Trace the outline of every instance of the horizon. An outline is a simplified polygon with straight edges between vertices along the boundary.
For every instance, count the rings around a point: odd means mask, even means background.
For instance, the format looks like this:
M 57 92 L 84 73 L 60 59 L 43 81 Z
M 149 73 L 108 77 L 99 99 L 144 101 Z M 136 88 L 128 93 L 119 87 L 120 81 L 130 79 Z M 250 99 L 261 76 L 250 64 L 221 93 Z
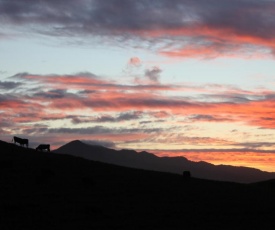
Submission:
M 208 163 L 215 165 L 225 165 L 239 167 L 246 167 L 251 168 L 258 169 L 265 172 L 273 172 L 275 173 L 273 165 L 268 162 L 264 165 L 263 165 L 261 160 L 259 165 L 257 165 L 258 159 L 260 155 L 261 158 L 264 153 L 268 158 L 272 152 L 267 151 L 263 153 L 263 152 L 255 150 L 243 149 L 243 152 L 241 153 L 236 149 L 221 150 L 215 149 L 190 149 L 180 150 L 176 153 L 172 151 L 154 150 L 152 151 L 144 149 L 138 149 L 140 150 L 132 149 L 126 149 L 128 148 L 121 149 L 110 146 L 108 146 L 95 142 L 91 141 L 79 140 L 72 140 L 63 145 L 52 148 L 51 146 L 51 151 L 55 151 L 64 146 L 73 142 L 80 142 L 92 146 L 97 146 L 115 150 L 118 151 L 123 150 L 127 150 L 134 151 L 138 153 L 145 151 L 146 152 L 154 155 L 158 157 L 181 157 L 185 158 L 190 161 L 196 162 L 200 162 L 200 161 Z M 220 157 L 215 158 L 210 155 L 214 152 L 223 155 Z M 33 149 L 37 147 L 31 143 L 28 148 Z M 224 163 L 224 158 L 227 157 L 227 163 Z
M 275 53 L 275 1 L 233 0 L 229 4 L 227 0 L 172 1 L 168 0 L 140 1 L 83 0 L 77 1 L 36 1 L 16 0 L 11 2 L 0 0 L 0 18 L 2 25 L 0 32 L 0 138 L 8 142 L 15 136 L 28 138 L 33 147 L 45 142 L 56 148 L 73 140 L 80 140 L 116 149 L 129 149 L 151 152 L 158 156 L 183 156 L 192 161 L 205 161 L 209 163 L 251 167 L 271 172 L 275 171 L 275 69 L 274 61 Z

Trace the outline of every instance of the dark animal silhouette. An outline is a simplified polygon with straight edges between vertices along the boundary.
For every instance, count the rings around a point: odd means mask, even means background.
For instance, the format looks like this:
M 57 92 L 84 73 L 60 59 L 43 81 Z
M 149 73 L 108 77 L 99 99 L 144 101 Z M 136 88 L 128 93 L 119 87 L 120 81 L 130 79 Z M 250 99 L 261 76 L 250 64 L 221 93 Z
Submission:
M 14 136 L 12 140 L 15 144 L 17 143 L 21 145 L 19 146 L 24 146 L 25 145 L 28 149 L 28 145 L 29 141 L 28 139 L 24 139 Z
M 191 178 L 191 172 L 189 171 L 183 171 L 183 177 L 184 179 L 188 179 Z
M 36 151 L 41 150 L 39 151 L 48 150 L 46 151 L 50 152 L 50 145 L 48 144 L 40 144 L 36 149 Z

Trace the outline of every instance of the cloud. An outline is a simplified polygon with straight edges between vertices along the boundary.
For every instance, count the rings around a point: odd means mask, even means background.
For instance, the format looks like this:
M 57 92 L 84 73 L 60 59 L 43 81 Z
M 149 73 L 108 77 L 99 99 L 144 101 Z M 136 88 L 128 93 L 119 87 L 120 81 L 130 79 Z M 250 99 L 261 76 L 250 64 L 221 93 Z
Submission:
M 247 56 L 268 55 L 274 53 L 275 23 L 274 9 L 275 2 L 268 0 L 257 1 L 251 0 L 203 0 L 192 1 L 188 0 L 163 0 L 151 1 L 143 0 L 137 1 L 119 0 L 115 1 L 109 0 L 81 0 L 77 1 L 71 0 L 66 1 L 62 0 L 53 1 L 43 0 L 39 1 L 31 0 L 0 1 L 0 18 L 4 25 L 19 28 L 23 26 L 33 33 L 39 33 L 50 36 L 60 36 L 83 39 L 83 37 L 105 36 L 109 41 L 118 45 L 122 42 L 134 41 L 133 46 L 149 47 L 162 54 L 170 56 L 191 57 L 208 57 L 242 55 Z
M 137 114 L 139 113 L 130 113 L 124 112 L 126 113 L 122 113 L 117 116 L 114 116 L 105 114 L 99 115 L 101 116 L 86 118 L 85 116 L 84 118 L 78 117 L 73 117 L 73 123 L 79 124 L 80 123 L 86 123 L 90 122 L 99 123 L 107 123 L 107 122 L 111 123 L 115 123 L 123 121 L 127 121 L 137 119 L 141 118 L 139 117 L 141 116 Z
M 256 149 L 264 147 L 273 147 L 274 149 L 275 145 L 275 142 L 240 142 L 242 143 L 237 143 L 233 145 L 236 146 L 240 146 L 247 150 L 248 149 L 250 149 L 251 152 L 251 149 Z
M 117 122 L 133 120 L 138 120 L 141 116 L 142 113 L 137 111 L 133 112 L 125 112 L 121 113 L 117 116 L 106 115 L 102 115 L 98 117 L 93 120 L 95 122 Z
M 113 135 L 118 134 L 122 134 L 141 133 L 147 133 L 147 134 L 155 132 L 159 132 L 162 130 L 159 128 L 151 128 L 147 129 L 131 128 L 130 129 L 124 128 L 114 128 L 114 129 L 102 126 L 93 126 L 95 127 L 83 128 L 52 128 L 47 130 L 48 133 L 63 134 L 61 133 L 76 134 L 88 134 L 86 135 L 95 134 L 111 134 Z
M 155 66 L 153 67 L 145 70 L 145 77 L 147 77 L 150 81 L 150 82 L 154 83 L 158 83 L 159 81 L 160 75 L 162 71 L 159 67 Z
M 32 95 L 35 97 L 43 98 L 48 99 L 58 99 L 67 97 L 66 98 L 70 97 L 70 95 L 73 95 L 68 93 L 67 94 L 67 90 L 61 89 L 53 89 L 53 90 L 38 92 Z
M 141 65 L 141 60 L 137 57 L 133 57 L 129 59 L 131 60 L 128 61 L 128 65 L 136 67 L 140 67 Z
M 83 142 L 90 145 L 96 145 L 103 146 L 109 148 L 114 148 L 116 147 L 115 143 L 110 141 L 96 140 L 80 140 Z
M 23 84 L 19 82 L 5 81 L 0 81 L 0 89 L 7 90 L 14 89 L 22 85 Z
M 148 81 L 144 84 L 119 84 L 113 81 L 104 80 L 103 78 L 92 73 L 87 72 L 83 73 L 78 73 L 70 75 L 45 75 L 25 73 L 19 73 L 9 78 L 16 80 L 21 80 L 29 85 L 33 84 L 34 85 L 40 84 L 42 86 L 53 87 L 57 90 L 62 90 L 68 89 L 69 85 L 71 90 L 79 90 L 79 93 L 84 95 L 87 94 L 92 94 L 97 92 L 101 89 L 108 90 L 143 90 L 152 91 L 152 90 L 156 91 L 160 90 L 161 91 L 165 89 L 173 90 L 179 90 L 178 86 L 174 85 L 148 84 Z
M 98 116 L 67 116 L 63 118 L 67 119 L 71 119 L 73 124 L 90 123 L 116 123 L 128 121 L 133 121 L 141 119 L 143 115 L 147 115 L 142 112 L 138 111 L 133 111 L 131 112 L 125 112 L 119 113 L 116 115 L 104 114 L 104 113 Z
M 235 121 L 232 119 L 227 118 L 229 117 L 215 116 L 204 114 L 195 114 L 190 116 L 189 115 L 188 120 L 189 120 L 193 122 L 199 121 L 208 122 L 222 122 Z

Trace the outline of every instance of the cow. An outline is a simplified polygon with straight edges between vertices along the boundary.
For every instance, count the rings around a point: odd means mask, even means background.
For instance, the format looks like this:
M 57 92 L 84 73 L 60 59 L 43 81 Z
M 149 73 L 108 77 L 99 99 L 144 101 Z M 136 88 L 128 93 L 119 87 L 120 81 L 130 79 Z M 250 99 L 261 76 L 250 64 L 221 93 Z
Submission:
M 183 171 L 183 179 L 185 180 L 191 178 L 191 172 L 189 171 Z
M 28 149 L 28 145 L 29 141 L 28 139 L 24 139 L 14 136 L 12 140 L 14 143 L 15 145 L 17 143 L 21 145 L 19 146 L 24 146 L 25 145 Z
M 50 152 L 50 145 L 48 144 L 40 144 L 36 149 L 36 151 L 40 150 L 38 151 L 48 150 L 46 151 Z

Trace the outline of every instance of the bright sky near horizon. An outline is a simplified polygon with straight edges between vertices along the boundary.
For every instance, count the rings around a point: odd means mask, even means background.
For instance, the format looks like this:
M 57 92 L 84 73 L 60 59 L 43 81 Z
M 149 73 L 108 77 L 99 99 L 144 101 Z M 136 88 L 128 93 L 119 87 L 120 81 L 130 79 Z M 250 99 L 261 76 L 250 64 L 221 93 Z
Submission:
M 275 171 L 275 1 L 269 0 L 151 0 L 39 0 L 0 0 L 0 131 L 1 139 L 10 142 L 13 136 L 29 138 L 33 147 L 41 143 L 50 143 L 54 148 L 76 139 L 113 148 L 124 148 L 149 151 L 161 155 L 176 156 L 181 155 L 196 161 L 204 160 L 216 164 L 227 164 L 253 167 L 268 171 Z

